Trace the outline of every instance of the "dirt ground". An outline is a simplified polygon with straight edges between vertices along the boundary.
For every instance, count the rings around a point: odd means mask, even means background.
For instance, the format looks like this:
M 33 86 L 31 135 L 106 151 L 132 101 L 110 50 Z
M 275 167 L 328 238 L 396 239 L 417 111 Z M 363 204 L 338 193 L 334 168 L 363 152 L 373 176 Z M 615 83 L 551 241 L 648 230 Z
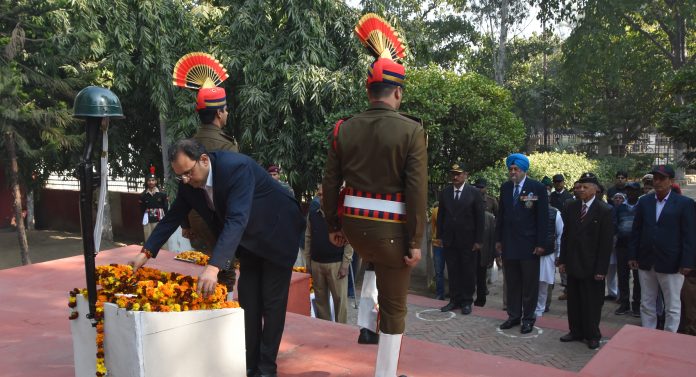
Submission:
M 83 254 L 83 248 L 81 234 L 58 231 L 46 230 L 35 230 L 27 233 L 29 248 L 29 255 L 32 263 L 38 263 Z M 17 234 L 14 228 L 0 229 L 0 269 L 11 268 L 21 266 L 21 261 L 19 245 Z M 120 242 L 108 243 L 102 242 L 102 250 L 126 245 Z

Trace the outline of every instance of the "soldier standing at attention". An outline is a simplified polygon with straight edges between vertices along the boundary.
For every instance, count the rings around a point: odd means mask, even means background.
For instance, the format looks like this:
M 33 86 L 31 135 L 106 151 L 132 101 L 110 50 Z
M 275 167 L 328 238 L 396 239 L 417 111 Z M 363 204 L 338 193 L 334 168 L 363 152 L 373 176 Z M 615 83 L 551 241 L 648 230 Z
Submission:
M 238 144 L 234 137 L 226 134 L 223 130 L 227 123 L 228 115 L 228 109 L 225 89 L 218 86 L 228 78 L 226 70 L 213 56 L 195 52 L 183 56 L 176 65 L 173 71 L 174 85 L 198 90 L 197 94 L 196 109 L 201 124 L 192 138 L 203 145 L 208 152 L 221 151 L 239 152 Z M 190 240 L 194 248 L 212 257 L 212 253 L 217 241 L 217 237 L 197 211 L 191 210 L 182 226 L 182 235 Z M 232 269 L 224 270 L 218 272 L 218 281 L 228 288 L 230 299 L 233 294 L 236 278 L 236 271 Z M 205 73 L 196 79 L 201 80 L 199 84 L 194 83 L 190 72 L 183 70 L 191 59 L 200 59 L 204 57 L 207 59 L 197 68 Z M 188 77 L 183 73 L 189 73 Z
M 338 122 L 334 128 L 323 180 L 325 210 L 330 233 L 329 237 L 335 245 L 343 245 L 347 239 L 365 262 L 374 264 L 377 283 L 380 320 L 380 331 L 375 376 L 395 377 L 402 337 L 405 328 L 406 302 L 411 270 L 421 258 L 421 243 L 426 223 L 427 161 L 425 132 L 419 120 L 397 112 L 402 100 L 405 68 L 394 60 L 405 58 L 405 47 L 390 25 L 377 15 L 368 14 L 362 17 L 355 29 L 360 40 L 377 58 L 368 68 L 367 94 L 370 105 L 366 111 Z M 346 184 L 344 203 L 339 203 L 339 188 L 344 180 Z M 343 208 L 342 220 L 338 216 L 339 205 Z

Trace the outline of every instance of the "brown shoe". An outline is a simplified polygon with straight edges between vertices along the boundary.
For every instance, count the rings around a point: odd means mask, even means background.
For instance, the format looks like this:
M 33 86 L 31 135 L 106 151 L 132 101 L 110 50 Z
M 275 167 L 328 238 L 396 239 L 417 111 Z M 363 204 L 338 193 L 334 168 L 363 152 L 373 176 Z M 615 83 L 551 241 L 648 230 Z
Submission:
M 565 293 L 561 294 L 558 298 L 558 300 L 567 300 L 567 295 L 568 294 Z

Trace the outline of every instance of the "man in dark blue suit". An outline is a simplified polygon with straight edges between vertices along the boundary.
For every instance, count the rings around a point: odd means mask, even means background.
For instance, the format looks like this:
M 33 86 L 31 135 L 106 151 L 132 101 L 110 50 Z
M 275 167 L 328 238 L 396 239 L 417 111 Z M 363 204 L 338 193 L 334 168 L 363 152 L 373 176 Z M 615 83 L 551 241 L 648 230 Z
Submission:
M 205 296 L 212 293 L 217 283 L 218 271 L 232 269 L 235 253 L 240 262 L 240 276 L 238 287 L 240 305 L 244 309 L 247 374 L 251 376 L 277 376 L 276 359 L 284 326 L 290 279 L 304 225 L 304 218 L 294 197 L 253 160 L 243 154 L 227 152 L 206 152 L 205 148 L 193 139 L 186 139 L 178 142 L 170 148 L 169 160 L 179 181 L 178 194 L 167 215 L 163 218 L 145 243 L 141 252 L 130 263 L 136 269 L 144 265 L 150 257 L 155 257 L 163 244 L 182 222 L 186 224 L 187 215 L 193 209 L 197 211 L 218 238 L 208 265 L 198 278 L 198 291 Z
M 544 254 L 544 247 L 546 243 L 548 222 L 548 195 L 545 187 L 539 182 L 527 177 L 526 173 L 529 167 L 529 160 L 524 154 L 514 153 L 506 159 L 510 180 L 502 184 L 500 189 L 499 210 L 496 227 L 496 251 L 502 253 L 505 281 L 507 288 L 507 305 L 508 319 L 500 325 L 500 329 L 508 329 L 521 323 L 521 333 L 525 334 L 531 332 L 536 318 L 535 311 L 538 298 L 539 274 L 539 256 Z
M 669 165 L 658 165 L 652 169 L 654 194 L 649 193 L 641 197 L 636 205 L 629 250 L 629 266 L 633 269 L 639 269 L 639 277 L 641 289 L 641 319 L 643 327 L 652 328 L 657 327 L 656 304 L 658 290 L 662 289 L 665 305 L 665 330 L 676 332 L 679 326 L 681 309 L 680 294 L 684 280 L 684 276 L 689 274 L 694 267 L 696 242 L 696 225 L 693 200 L 671 190 L 675 172 Z

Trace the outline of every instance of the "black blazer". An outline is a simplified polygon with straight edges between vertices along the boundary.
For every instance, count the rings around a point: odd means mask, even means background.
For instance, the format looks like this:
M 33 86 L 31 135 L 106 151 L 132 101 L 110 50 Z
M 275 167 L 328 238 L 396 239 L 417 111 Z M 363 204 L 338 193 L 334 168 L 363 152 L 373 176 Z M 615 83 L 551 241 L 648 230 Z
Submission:
M 669 195 L 658 221 L 656 221 L 656 198 L 654 193 L 647 194 L 641 197 L 636 205 L 631 238 L 629 244 L 629 258 L 638 261 L 640 269 L 648 270 L 654 267 L 655 271 L 661 273 L 677 273 L 680 268 L 694 268 L 694 262 L 696 251 L 696 226 L 693 200 L 672 191 Z
M 454 189 L 453 185 L 449 185 L 440 192 L 439 199 L 439 205 L 437 222 L 438 236 L 442 241 L 444 247 L 448 248 L 470 250 L 475 242 L 482 245 L 483 241 L 485 222 L 485 215 L 484 200 L 480 191 L 471 185 L 466 184 L 462 186 L 460 195 L 458 200 L 454 200 Z
M 295 198 L 252 159 L 243 154 L 228 152 L 209 152 L 213 174 L 213 200 L 215 211 L 208 208 L 205 190 L 180 183 L 178 187 L 178 194 L 167 215 L 162 219 L 143 246 L 155 255 L 192 209 L 198 212 L 218 238 L 209 263 L 224 270 L 231 268 L 238 246 L 273 263 L 286 267 L 291 267 L 296 259 L 305 221 Z
M 501 185 L 499 203 L 499 212 L 496 218 L 496 241 L 502 243 L 503 250 L 502 254 L 505 259 L 521 260 L 539 258 L 533 254 L 535 247 L 545 247 L 547 242 L 548 214 L 548 193 L 544 185 L 528 177 L 521 188 L 520 197 L 517 202 L 513 204 L 513 196 L 514 184 L 509 180 Z M 533 194 L 534 200 L 525 201 L 524 198 L 530 198 Z
M 589 208 L 585 218 L 582 222 L 580 220 L 582 201 L 578 199 L 567 203 L 566 209 L 562 214 L 564 225 L 561 241 L 560 264 L 566 265 L 566 273 L 573 277 L 585 279 L 594 277 L 594 275 L 606 275 L 613 246 L 613 226 L 612 207 L 595 196 L 595 200 Z

